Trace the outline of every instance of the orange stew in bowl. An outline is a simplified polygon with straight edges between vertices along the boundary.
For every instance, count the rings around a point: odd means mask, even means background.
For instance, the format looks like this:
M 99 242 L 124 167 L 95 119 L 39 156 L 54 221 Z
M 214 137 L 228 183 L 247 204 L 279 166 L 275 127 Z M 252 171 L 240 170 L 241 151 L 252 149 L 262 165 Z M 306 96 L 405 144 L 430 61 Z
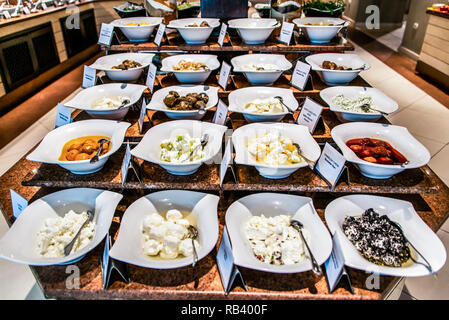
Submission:
M 352 139 L 346 142 L 346 145 L 361 159 L 368 162 L 381 164 L 392 165 L 400 165 L 406 163 L 407 159 L 398 151 L 392 147 L 389 143 L 379 139 L 367 138 L 361 138 L 357 139 Z

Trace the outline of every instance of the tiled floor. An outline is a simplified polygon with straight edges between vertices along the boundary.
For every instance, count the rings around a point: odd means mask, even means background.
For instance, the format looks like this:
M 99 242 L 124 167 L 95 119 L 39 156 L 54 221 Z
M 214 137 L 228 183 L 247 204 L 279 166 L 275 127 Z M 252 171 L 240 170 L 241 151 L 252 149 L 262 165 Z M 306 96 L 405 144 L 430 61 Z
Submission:
M 432 155 L 430 166 L 449 186 L 449 173 L 447 167 L 449 156 L 449 110 L 443 105 L 388 66 L 365 50 L 356 45 L 356 52 L 372 66 L 370 70 L 363 73 L 363 77 L 372 85 L 379 88 L 398 102 L 400 106 L 400 111 L 388 118 L 392 123 L 405 126 L 428 148 Z M 29 268 L 19 265 L 0 260 L 0 299 L 43 299 L 42 293 L 35 282 Z M 49 131 L 54 127 L 55 109 L 48 113 L 9 145 L 0 150 L 0 176 L 33 146 Z M 402 299 L 449 299 L 449 263 L 439 272 L 437 280 L 432 277 L 412 278 L 405 279 L 405 287 L 401 294 L 396 294 Z M 449 221 L 437 233 L 445 245 L 449 249 Z M 0 218 L 0 236 L 6 232 L 7 228 L 4 218 Z

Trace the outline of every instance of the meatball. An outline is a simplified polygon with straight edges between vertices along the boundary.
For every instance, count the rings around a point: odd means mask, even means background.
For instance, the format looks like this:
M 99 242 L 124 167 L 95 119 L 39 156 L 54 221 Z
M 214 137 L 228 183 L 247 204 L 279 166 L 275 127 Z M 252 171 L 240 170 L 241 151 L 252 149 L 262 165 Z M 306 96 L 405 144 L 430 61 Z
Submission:
M 73 149 L 68 151 L 67 151 L 65 155 L 66 160 L 70 161 L 74 161 L 76 158 L 76 156 L 80 153 L 79 150 L 75 149 Z

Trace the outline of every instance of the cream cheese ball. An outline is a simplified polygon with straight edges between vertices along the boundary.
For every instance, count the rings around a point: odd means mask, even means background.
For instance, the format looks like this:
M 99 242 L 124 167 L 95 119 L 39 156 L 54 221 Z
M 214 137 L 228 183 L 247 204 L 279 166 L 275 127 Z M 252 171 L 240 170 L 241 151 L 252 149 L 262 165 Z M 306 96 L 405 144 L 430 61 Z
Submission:
M 72 240 L 88 217 L 87 212 L 83 212 L 78 214 L 71 209 L 67 214 L 62 217 L 52 218 L 45 219 L 44 225 L 38 233 L 37 236 L 38 249 L 40 254 L 45 257 L 64 257 L 64 249 Z M 84 248 L 93 238 L 95 234 L 95 222 L 91 221 L 81 231 L 80 235 L 73 246 L 72 253 Z
M 301 262 L 306 258 L 305 246 L 297 230 L 290 226 L 290 216 L 286 215 L 282 215 L 271 217 L 262 216 L 254 216 L 246 223 L 245 228 L 246 236 L 249 241 L 255 257 L 264 263 L 278 265 L 289 265 Z M 306 230 L 304 230 L 304 236 L 308 242 L 309 235 Z
M 185 219 L 180 211 L 175 209 L 171 209 L 166 213 L 165 218 L 157 213 L 153 213 L 145 217 L 142 223 L 143 243 L 143 252 L 145 255 L 153 257 L 158 256 L 164 259 L 174 259 L 181 255 L 186 257 L 193 254 L 192 240 L 188 236 L 188 228 L 190 225 L 189 221 Z M 194 240 L 196 249 L 200 248 L 197 240 Z

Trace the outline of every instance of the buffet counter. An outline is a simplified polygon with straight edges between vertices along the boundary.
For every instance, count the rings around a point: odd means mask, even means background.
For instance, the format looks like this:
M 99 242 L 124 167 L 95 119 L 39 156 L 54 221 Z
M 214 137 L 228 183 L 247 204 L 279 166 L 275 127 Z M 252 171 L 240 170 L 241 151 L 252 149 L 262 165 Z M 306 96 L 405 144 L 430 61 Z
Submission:
M 324 209 L 329 202 L 342 195 L 358 193 L 365 194 L 384 194 L 394 198 L 410 201 L 426 224 L 436 232 L 449 214 L 449 189 L 432 171 L 428 166 L 418 169 L 408 170 L 388 180 L 375 180 L 363 177 L 354 166 L 350 166 L 350 184 L 341 181 L 334 192 L 318 177 L 307 168 L 303 168 L 288 178 L 275 181 L 261 177 L 254 168 L 237 165 L 239 184 L 234 183 L 229 171 L 221 187 L 219 183 L 218 165 L 203 165 L 197 173 L 191 176 L 172 176 L 156 165 L 147 162 L 141 163 L 143 171 L 143 181 L 139 182 L 134 175 L 122 186 L 121 167 L 124 151 L 123 146 L 99 173 L 87 175 L 75 175 L 57 166 L 28 161 L 24 157 L 5 174 L 1 177 L 0 202 L 5 217 L 9 223 L 13 222 L 9 189 L 14 189 L 30 202 L 63 188 L 80 187 L 100 188 L 120 192 L 125 196 L 116 210 L 110 230 L 111 238 L 116 240 L 123 212 L 132 202 L 151 191 L 175 189 L 204 191 L 221 196 L 218 208 L 220 237 L 225 223 L 225 213 L 231 202 L 254 192 L 284 192 L 312 197 L 316 210 L 324 222 Z M 74 263 L 81 270 L 80 289 L 66 289 L 67 266 L 31 267 L 39 284 L 47 297 L 63 299 L 299 299 L 385 299 L 401 278 L 381 275 L 378 289 L 367 289 L 367 279 L 371 274 L 348 267 L 355 294 L 350 293 L 349 287 L 343 282 L 331 294 L 324 276 L 316 276 L 310 271 L 297 274 L 271 274 L 244 268 L 239 268 L 248 286 L 248 292 L 241 286 L 236 286 L 226 297 L 216 262 L 217 247 L 196 265 L 170 270 L 158 270 L 129 265 L 130 284 L 116 279 L 106 291 L 102 287 L 101 257 L 104 249 L 103 243 L 87 254 L 81 261 Z M 323 113 L 324 128 L 316 131 L 314 137 L 319 142 L 331 142 L 330 130 L 339 123 L 334 113 L 326 107 Z M 132 124 L 126 134 L 126 141 L 139 141 L 143 135 L 139 133 L 137 122 L 139 111 L 135 109 L 130 111 L 124 120 Z M 145 133 L 150 127 L 170 120 L 162 113 L 157 111 L 148 111 L 143 126 Z M 296 97 L 308 95 L 325 104 L 313 91 L 318 92 L 327 86 L 313 73 L 312 82 L 313 90 L 307 90 Z M 229 128 L 235 129 L 246 123 L 241 116 L 230 114 Z M 77 111 L 74 115 L 74 121 L 90 119 L 86 113 Z M 157 79 L 155 90 L 170 84 L 162 76 Z M 358 76 L 350 85 L 370 86 Z M 283 122 L 292 123 L 298 115 L 297 111 L 294 116 L 286 117 Z M 211 121 L 214 109 L 206 114 L 204 121 Z M 220 95 L 227 102 L 226 96 L 228 92 L 221 90 Z M 208 83 L 215 84 L 216 79 L 211 78 Z M 145 92 L 147 98 L 152 94 Z
M 435 11 L 433 10 L 427 10 L 427 14 L 430 16 L 422 49 L 416 68 L 417 71 L 427 76 L 440 84 L 447 89 L 449 89 L 449 14 Z
M 66 124 L 56 129 L 64 134 L 53 134 L 58 143 L 63 142 L 62 153 L 47 151 L 57 142 L 46 139 L 34 151 L 34 155 L 27 160 L 25 156 L 0 178 L 0 207 L 8 223 L 34 227 L 38 225 L 22 223 L 29 216 L 36 217 L 31 210 L 34 203 L 43 196 L 68 188 L 67 194 L 71 195 L 69 205 L 74 205 L 73 197 L 84 196 L 83 192 L 75 196 L 73 188 L 96 188 L 121 193 L 115 195 L 120 201 L 117 207 L 110 209 L 109 219 L 113 214 L 111 228 L 104 227 L 104 233 L 96 233 L 98 243 L 91 239 L 91 246 L 84 257 L 81 251 L 69 254 L 61 258 L 65 265 L 55 264 L 58 258 L 50 258 L 56 260 L 45 260 L 45 252 L 41 251 L 36 261 L 46 261 L 38 266 L 28 260 L 20 260 L 14 252 L 13 244 L 18 242 L 11 242 L 3 246 L 6 251 L 13 250 L 8 253 L 2 253 L 6 259 L 18 261 L 29 264 L 41 288 L 46 296 L 62 299 L 164 299 L 187 300 L 212 299 L 290 299 L 294 300 L 307 299 L 351 300 L 360 299 L 378 300 L 388 298 L 403 276 L 410 276 L 410 270 L 415 271 L 414 275 L 427 275 L 432 272 L 431 265 L 420 269 L 420 263 L 415 261 L 404 234 L 399 245 L 403 248 L 399 255 L 403 259 L 407 252 L 406 261 L 402 260 L 391 269 L 392 263 L 387 263 L 389 272 L 382 273 L 396 276 L 385 276 L 363 270 L 384 270 L 385 262 L 380 267 L 378 263 L 373 267 L 360 266 L 351 268 L 346 255 L 341 263 L 346 265 L 353 287 L 343 281 L 339 282 L 334 291 L 329 289 L 326 275 L 313 273 L 305 252 L 300 258 L 304 264 L 293 262 L 293 267 L 303 269 L 280 269 L 291 266 L 277 259 L 283 258 L 281 253 L 273 252 L 267 255 L 264 266 L 239 263 L 234 260 L 248 287 L 236 283 L 227 296 L 223 286 L 216 255 L 220 252 L 220 244 L 227 229 L 231 240 L 230 248 L 222 255 L 228 257 L 227 252 L 237 255 L 236 246 L 250 246 L 243 241 L 233 241 L 245 238 L 233 238 L 232 230 L 242 229 L 243 205 L 231 210 L 235 202 L 246 196 L 266 196 L 259 193 L 271 193 L 272 201 L 263 202 L 264 209 L 259 208 L 248 213 L 253 216 L 260 215 L 263 210 L 269 211 L 267 215 L 283 212 L 300 214 L 293 219 L 303 220 L 306 213 L 312 216 L 313 221 L 308 226 L 304 220 L 305 231 L 312 232 L 313 226 L 320 226 L 321 233 L 314 233 L 312 248 L 314 255 L 321 254 L 320 264 L 324 263 L 331 253 L 332 248 L 336 248 L 328 232 L 333 228 L 328 219 L 328 205 L 338 198 L 348 195 L 360 195 L 365 202 L 375 199 L 369 195 L 384 196 L 375 198 L 376 204 L 362 204 L 363 210 L 370 211 L 365 205 L 385 210 L 387 216 L 399 212 L 404 213 L 393 217 L 405 219 L 407 224 L 413 219 L 421 229 L 410 229 L 415 232 L 406 236 L 416 236 L 417 230 L 419 235 L 429 234 L 433 241 L 434 254 L 439 256 L 434 259 L 441 261 L 438 270 L 443 263 L 444 246 L 433 232 L 439 229 L 449 215 L 449 189 L 427 165 L 430 155 L 426 148 L 403 132 L 409 132 L 403 128 L 388 126 L 388 122 L 380 113 L 374 114 L 377 123 L 354 123 L 348 124 L 358 126 L 356 139 L 345 140 L 342 146 L 333 134 L 338 130 L 330 131 L 342 124 L 339 119 L 344 111 L 331 110 L 328 106 L 329 102 L 323 93 L 330 86 L 325 83 L 325 72 L 337 72 L 346 76 L 349 70 L 353 75 L 350 80 L 346 77 L 339 82 L 349 86 L 344 87 L 332 86 L 339 90 L 338 94 L 355 86 L 360 87 L 363 92 L 368 92 L 366 98 L 373 99 L 369 84 L 358 75 L 366 68 L 366 62 L 359 60 L 355 55 L 337 54 L 340 59 L 348 59 L 337 62 L 345 69 L 331 70 L 324 67 L 325 62 L 337 61 L 334 53 L 328 55 L 330 60 L 319 63 L 321 71 L 302 72 L 289 61 L 299 61 L 306 56 L 305 61 L 311 65 L 311 54 L 317 52 L 344 52 L 354 50 L 354 46 L 344 38 L 344 32 L 340 33 L 338 28 L 327 43 L 312 43 L 304 34 L 295 36 L 289 46 L 280 44 L 275 37 L 280 34 L 266 34 L 266 38 L 258 44 L 245 45 L 237 35 L 226 36 L 223 46 L 218 45 L 218 35 L 208 34 L 206 45 L 191 46 L 182 41 L 179 34 L 170 33 L 165 36 L 160 46 L 155 46 L 153 36 L 148 36 L 144 41 L 133 43 L 117 36 L 111 46 L 104 46 L 103 50 L 124 51 L 116 55 L 112 54 L 99 58 L 92 68 L 96 73 L 84 78 L 96 81 L 82 93 L 89 91 L 99 95 L 111 82 L 115 94 L 132 86 L 124 83 L 117 83 L 117 73 L 121 75 L 128 74 L 129 78 L 119 78 L 121 82 L 126 81 L 148 86 L 140 88 L 138 99 L 132 101 L 129 95 L 128 106 L 129 110 L 122 120 L 127 123 L 113 120 L 99 122 L 82 121 L 90 119 L 89 113 L 97 110 L 86 109 L 87 97 L 79 98 L 81 105 L 69 104 L 70 96 L 63 104 L 79 109 L 72 114 L 73 123 L 68 124 L 66 115 Z M 276 55 L 272 66 L 263 54 L 250 56 L 252 65 L 242 71 L 247 75 L 251 72 L 259 72 L 266 77 L 266 68 L 273 70 L 277 75 L 276 79 L 271 78 L 270 87 L 262 90 L 278 89 L 275 93 L 280 95 L 287 91 L 289 96 L 289 100 L 275 96 L 280 102 L 295 104 L 291 112 L 286 112 L 278 119 L 280 131 L 274 130 L 268 133 L 277 133 L 277 141 L 270 140 L 270 148 L 272 143 L 281 143 L 281 138 L 291 139 L 287 147 L 295 147 L 291 153 L 301 153 L 301 158 L 286 165 L 279 161 L 270 167 L 275 169 L 264 174 L 256 161 L 248 163 L 237 160 L 239 153 L 239 140 L 234 144 L 234 138 L 248 126 L 248 114 L 231 108 L 239 103 L 232 104 L 232 95 L 241 89 L 260 90 L 250 83 L 251 79 L 238 72 L 231 57 L 245 58 L 242 52 L 257 53 L 267 52 L 286 53 L 282 60 Z M 213 230 L 210 245 L 206 251 L 204 239 L 199 248 L 203 253 L 196 265 L 192 266 L 191 255 L 185 254 L 182 263 L 176 266 L 172 263 L 181 263 L 176 255 L 164 260 L 164 266 L 152 264 L 160 261 L 158 254 L 142 253 L 143 248 L 139 248 L 140 240 L 130 239 L 120 240 L 122 232 L 129 232 L 133 237 L 142 230 L 142 219 L 139 227 L 126 225 L 128 217 L 137 214 L 150 214 L 149 210 L 156 210 L 161 216 L 174 207 L 178 210 L 186 210 L 196 216 L 198 223 L 186 221 L 189 226 L 198 227 L 201 239 L 207 238 L 208 229 Z M 320 163 L 318 159 L 321 153 L 323 161 L 334 168 L 339 168 L 334 158 L 321 150 L 330 145 L 339 148 L 359 147 L 360 154 L 366 151 L 362 164 L 339 154 L 340 160 L 346 164 L 345 171 L 341 166 L 340 173 L 347 172 L 341 179 L 337 178 L 336 185 L 331 187 L 317 168 Z M 201 137 L 194 137 L 201 142 L 205 136 L 207 147 L 201 150 L 212 150 L 203 159 L 177 162 L 163 159 L 161 154 L 163 148 L 174 151 L 173 157 L 191 153 L 187 159 L 193 156 L 195 149 L 189 142 L 188 149 L 181 151 L 170 146 L 167 138 L 175 132 L 179 132 L 174 145 L 190 134 Z M 108 287 L 104 282 L 102 271 L 105 243 L 100 237 L 110 234 L 113 245 L 110 256 L 117 261 L 123 261 L 129 273 L 129 283 L 122 279 L 112 278 Z M 213 195 L 218 205 L 203 205 L 201 210 L 215 219 L 215 209 L 218 216 L 218 227 L 216 219 L 211 225 L 211 220 L 202 221 L 196 205 L 203 200 L 197 200 L 194 208 L 180 208 L 186 204 L 179 205 L 178 198 L 185 198 L 178 195 L 183 190 L 198 191 Z M 87 154 L 83 144 L 90 139 L 98 140 L 100 135 L 110 137 L 113 151 L 103 155 L 102 167 L 98 166 L 99 162 L 91 162 L 85 158 L 78 161 L 71 161 L 69 153 L 75 149 L 75 158 L 83 154 L 93 156 L 94 152 Z M 186 112 L 191 109 L 182 109 L 179 117 L 185 121 L 171 121 L 168 114 L 179 109 L 169 109 L 167 97 L 186 94 L 185 103 L 195 104 L 197 116 L 201 116 L 201 122 L 186 120 Z M 306 102 L 316 105 L 306 98 L 311 98 L 320 104 L 321 117 L 317 116 L 316 121 L 320 120 L 311 134 L 306 126 L 296 125 L 302 111 L 307 109 Z M 135 206 L 137 200 L 148 195 L 152 196 L 162 190 L 178 190 L 171 193 L 176 200 L 168 199 L 165 192 L 163 198 L 164 208 Z M 14 221 L 10 189 L 20 194 L 31 204 L 28 211 Z M 224 162 L 222 173 L 220 164 L 226 144 L 225 131 L 227 138 L 232 132 L 235 151 L 235 161 L 229 163 L 232 170 L 228 170 L 228 163 Z M 178 83 L 180 83 L 202 83 L 199 87 L 201 100 L 200 107 L 193 101 L 192 92 L 182 93 Z M 378 140 L 376 144 L 369 149 L 363 149 L 375 140 L 370 133 L 361 132 L 365 127 L 371 127 L 378 131 L 388 127 L 386 135 L 390 135 L 388 141 Z M 285 203 L 285 194 L 305 196 L 308 204 L 295 209 Z M 213 138 L 200 131 L 192 133 L 187 129 L 181 127 L 195 124 L 214 127 L 221 133 L 217 139 L 213 130 L 207 131 Z M 79 286 L 68 286 L 67 282 L 71 265 L 79 269 Z M 226 86 L 220 79 L 219 65 L 226 66 L 225 61 L 234 65 L 234 72 L 229 71 Z M 395 170 L 393 175 L 375 173 L 362 175 L 362 167 L 371 165 L 386 171 Z M 201 55 L 182 55 L 174 56 L 165 54 L 174 50 L 190 53 L 207 52 L 221 52 L 216 57 Z M 134 157 L 131 162 L 136 175 L 130 170 L 126 177 L 122 175 L 131 156 L 125 152 L 132 144 Z M 395 242 L 384 253 L 386 260 L 398 252 L 390 254 L 399 242 L 388 233 L 388 243 Z M 186 80 L 178 75 L 186 70 L 187 74 L 202 75 L 201 81 Z M 154 150 L 158 149 L 158 153 L 146 150 L 139 156 L 134 146 L 146 144 Z M 115 126 L 121 126 L 120 138 L 115 138 L 105 132 Z M 245 256 L 260 264 L 262 255 L 246 250 Z M 73 127 L 78 127 L 76 139 L 68 141 L 64 131 L 73 131 Z M 389 143 L 401 144 L 403 140 L 414 144 L 411 152 L 410 144 L 400 146 L 405 150 L 397 151 Z M 96 203 L 99 197 L 94 200 L 95 205 L 87 205 L 86 198 L 82 204 L 92 208 L 100 215 L 102 205 Z M 59 193 L 53 205 L 50 200 L 44 204 L 53 208 L 64 202 Z M 115 251 L 121 240 L 125 255 L 132 251 L 130 256 L 124 258 Z M 358 212 L 348 212 L 347 203 L 336 213 L 348 216 Z M 106 110 L 108 116 L 126 107 L 121 100 L 119 107 Z M 155 101 L 158 93 L 166 107 L 157 110 Z M 398 210 L 396 200 L 406 200 L 407 209 Z M 312 147 L 316 156 L 311 166 L 308 152 Z M 80 136 L 82 130 L 83 135 L 92 134 L 87 141 L 73 143 L 79 138 L 89 138 Z M 179 59 L 169 69 L 163 69 L 170 59 Z M 297 243 L 298 247 L 291 249 L 296 256 L 300 256 L 301 244 Z M 164 72 L 154 72 L 159 58 Z M 364 119 L 371 114 L 363 109 L 357 114 Z M 140 50 L 149 50 L 157 52 L 157 56 L 147 53 L 133 53 Z M 396 141 L 392 141 L 393 130 L 401 130 Z M 251 98 L 249 102 L 254 104 L 263 93 L 253 92 L 258 98 Z M 285 68 L 277 63 L 286 59 L 290 67 Z M 294 85 L 297 78 L 302 75 L 303 85 Z M 234 209 L 236 220 L 228 220 L 229 214 Z M 51 153 L 58 158 L 56 162 L 45 156 Z M 287 128 L 296 131 L 301 131 L 301 136 L 293 135 Z M 150 135 L 160 130 L 168 130 L 155 137 Z M 352 140 L 362 141 L 357 145 L 347 145 Z M 352 245 L 350 250 L 355 250 L 356 259 L 362 257 Z M 216 99 L 209 109 L 205 106 L 210 100 Z M 222 102 L 229 107 L 226 118 Z M 219 119 L 224 126 L 211 125 Z M 144 262 L 135 261 L 136 256 L 142 256 Z M 392 109 L 397 110 L 397 103 L 391 101 Z M 261 126 L 270 126 L 265 133 L 272 128 L 270 124 L 257 123 Z M 377 241 L 367 244 L 369 251 Z M 301 114 L 310 118 L 313 111 Z M 209 161 L 220 155 L 220 161 Z M 382 107 L 386 107 L 389 103 L 383 100 Z M 198 57 L 199 61 L 184 61 Z M 227 149 L 232 160 L 234 153 Z M 298 198 L 294 198 L 293 202 L 298 206 Z M 292 170 L 287 175 L 283 169 Z M 193 72 L 188 68 L 200 68 Z M 248 144 L 244 152 L 250 152 Z M 169 236 L 162 235 L 164 242 Z M 147 88 L 153 86 L 154 78 L 154 91 Z M 154 156 L 153 160 L 142 160 Z M 301 63 L 296 64 L 300 67 L 306 67 Z M 416 159 L 420 153 L 423 159 Z M 197 171 L 190 168 L 197 165 Z M 100 83 L 107 85 L 99 88 Z M 39 158 L 39 151 L 44 158 Z M 143 202 L 150 202 L 147 197 Z M 111 148 L 109 141 L 106 147 Z M 190 197 L 183 194 L 191 202 Z M 367 257 L 363 262 L 370 261 Z M 245 93 L 245 98 L 251 94 Z M 261 228 L 255 231 L 265 231 Z M 271 21 L 271 28 L 275 28 Z M 263 63 L 256 60 L 263 59 Z M 202 90 L 207 98 L 206 102 Z M 249 103 L 245 101 L 245 108 Z M 65 118 L 58 115 L 58 119 Z M 280 242 L 278 236 L 275 241 Z M 28 234 L 35 233 L 29 230 Z M 209 91 L 212 87 L 217 89 Z M 307 212 L 303 211 L 308 206 Z M 123 163 L 125 167 L 122 172 Z

